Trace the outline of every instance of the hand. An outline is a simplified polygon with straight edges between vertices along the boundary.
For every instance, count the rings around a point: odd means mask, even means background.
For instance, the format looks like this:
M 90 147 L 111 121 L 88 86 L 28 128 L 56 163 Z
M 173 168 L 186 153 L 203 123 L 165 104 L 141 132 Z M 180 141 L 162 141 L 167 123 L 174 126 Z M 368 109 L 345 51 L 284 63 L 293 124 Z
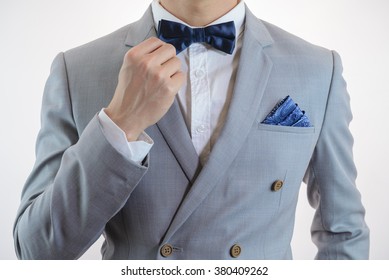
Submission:
M 185 76 L 180 70 L 181 66 L 180 60 L 176 56 L 176 51 L 173 46 L 153 37 L 146 40 L 140 44 L 134 47 L 126 53 L 119 74 L 117 87 L 113 99 L 105 110 L 106 113 L 126 134 L 128 141 L 135 141 L 144 130 L 158 121 L 164 116 L 173 103 L 175 96 L 182 85 L 183 85 Z

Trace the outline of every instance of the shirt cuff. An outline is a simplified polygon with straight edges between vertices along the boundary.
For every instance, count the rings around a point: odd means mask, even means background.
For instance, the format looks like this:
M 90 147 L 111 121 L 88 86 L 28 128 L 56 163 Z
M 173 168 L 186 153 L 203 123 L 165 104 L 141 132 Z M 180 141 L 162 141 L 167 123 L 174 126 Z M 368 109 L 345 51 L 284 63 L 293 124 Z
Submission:
M 103 108 L 98 115 L 99 121 L 102 127 L 103 133 L 107 140 L 117 151 L 130 160 L 135 162 L 140 165 L 144 159 L 150 151 L 154 143 L 152 139 L 144 132 L 138 137 L 137 141 L 128 142 L 125 132 L 113 122 L 105 112 Z

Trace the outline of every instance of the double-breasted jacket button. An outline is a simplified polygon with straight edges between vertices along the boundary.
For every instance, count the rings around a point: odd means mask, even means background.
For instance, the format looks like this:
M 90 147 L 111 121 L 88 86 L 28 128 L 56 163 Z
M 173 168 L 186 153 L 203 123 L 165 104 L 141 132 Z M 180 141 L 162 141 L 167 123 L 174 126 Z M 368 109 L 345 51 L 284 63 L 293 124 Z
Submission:
M 162 246 L 160 250 L 161 255 L 166 258 L 166 257 L 170 256 L 173 252 L 173 248 L 172 245 L 168 244 L 166 244 Z
M 242 250 L 240 246 L 237 244 L 235 244 L 231 247 L 230 252 L 231 257 L 235 258 L 239 257 L 239 254 L 240 256 Z
M 272 185 L 271 189 L 275 192 L 280 190 L 283 186 L 284 182 L 281 180 L 276 180 Z

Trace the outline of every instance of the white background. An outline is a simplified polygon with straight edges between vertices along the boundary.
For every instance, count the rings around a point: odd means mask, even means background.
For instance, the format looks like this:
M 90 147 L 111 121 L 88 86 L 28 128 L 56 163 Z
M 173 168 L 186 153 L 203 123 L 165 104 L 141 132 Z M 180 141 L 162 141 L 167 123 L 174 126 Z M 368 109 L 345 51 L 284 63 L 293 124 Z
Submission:
M 1 96 L 0 121 L 0 259 L 16 259 L 13 247 L 12 228 L 22 187 L 34 163 L 34 148 L 39 126 L 41 100 L 44 84 L 47 78 L 51 62 L 56 54 L 107 34 L 141 17 L 151 0 L 140 1 L 120 0 L 103 1 L 99 0 L 66 0 L 61 1 L 49 0 L 0 0 L 0 92 Z M 253 13 L 262 19 L 277 25 L 311 42 L 339 52 L 343 60 L 344 75 L 348 83 L 354 117 L 351 128 L 355 138 L 354 154 L 359 173 L 357 183 L 367 210 L 366 220 L 371 230 L 371 259 L 389 259 L 389 191 L 387 175 L 389 175 L 389 118 L 389 70 L 389 0 L 245 0 Z M 307 202 L 305 194 L 306 188 L 302 186 L 297 215 L 293 246 L 295 259 L 313 259 L 316 250 L 310 239 L 309 229 L 313 212 Z M 100 259 L 98 244 L 91 248 L 83 258 L 92 259 Z

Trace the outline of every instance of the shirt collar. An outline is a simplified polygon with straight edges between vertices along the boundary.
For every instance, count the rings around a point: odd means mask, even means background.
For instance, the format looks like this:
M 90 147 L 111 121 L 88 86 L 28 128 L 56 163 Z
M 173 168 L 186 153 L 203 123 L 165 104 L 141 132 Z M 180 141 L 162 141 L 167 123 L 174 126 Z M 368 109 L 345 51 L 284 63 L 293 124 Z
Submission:
M 209 24 L 210 25 L 218 24 L 225 22 L 234 21 L 235 27 L 239 36 L 243 31 L 244 27 L 245 13 L 245 9 L 244 0 L 240 0 L 240 2 L 230 11 L 226 14 Z M 158 25 L 160 20 L 163 19 L 178 22 L 184 24 L 193 28 L 193 26 L 191 26 L 176 17 L 165 9 L 160 5 L 159 0 L 153 0 L 151 6 L 156 30 L 158 30 Z

